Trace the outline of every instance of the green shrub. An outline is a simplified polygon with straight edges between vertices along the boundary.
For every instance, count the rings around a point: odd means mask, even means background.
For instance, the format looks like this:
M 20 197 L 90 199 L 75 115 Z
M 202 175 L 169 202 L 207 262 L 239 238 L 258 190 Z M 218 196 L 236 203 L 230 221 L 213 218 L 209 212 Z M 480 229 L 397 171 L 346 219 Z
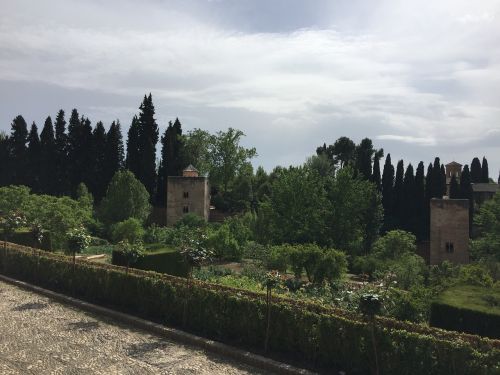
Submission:
M 149 271 L 184 277 L 187 276 L 188 268 L 179 252 L 168 249 L 168 250 L 152 253 L 146 253 L 139 259 L 135 262 L 130 263 L 130 267 Z M 127 262 L 126 258 L 119 252 L 113 250 L 112 255 L 112 264 L 126 266 Z
M 479 286 L 491 287 L 493 284 L 493 278 L 489 275 L 488 271 L 479 265 L 475 264 L 470 264 L 461 267 L 459 275 L 459 280 L 465 284 Z
M 271 270 L 273 269 L 277 270 L 281 272 L 286 272 L 289 262 L 289 257 L 288 259 L 289 250 L 288 252 L 289 245 L 281 245 L 275 246 L 270 247 L 266 261 L 266 267 Z
M 138 241 L 142 241 L 145 232 L 143 228 L 142 223 L 137 219 L 132 217 L 111 226 L 111 236 L 114 243 L 126 240 L 130 243 L 134 243 Z
M 200 228 L 208 226 L 206 220 L 202 217 L 196 214 L 192 213 L 188 213 L 182 216 L 182 218 L 176 222 L 175 227 L 178 228 L 182 227 L 195 228 Z
M 145 243 L 161 243 L 169 245 L 174 245 L 175 241 L 176 230 L 174 228 L 157 226 L 156 224 L 153 224 L 147 228 L 145 232 L 144 239 Z
M 232 234 L 228 225 L 224 224 L 210 234 L 208 240 L 208 246 L 214 251 L 215 257 L 220 259 L 229 260 L 240 261 L 242 257 L 243 253 L 243 249 L 238 243 L 238 242 Z
M 149 272 L 132 270 L 127 276 L 122 269 L 113 266 L 77 261 L 74 270 L 70 258 L 43 253 L 33 256 L 31 251 L 7 250 L 0 249 L 0 269 L 5 274 L 25 281 L 34 282 L 43 287 L 65 293 L 74 293 L 75 297 L 94 303 L 98 303 L 154 321 L 178 327 L 183 320 L 183 301 L 187 301 L 187 316 L 185 329 L 208 338 L 255 350 L 263 349 L 266 329 L 266 308 L 265 295 L 194 281 L 186 294 L 186 280 Z M 341 370 L 350 373 L 366 374 L 373 368 L 372 344 L 370 327 L 357 316 L 311 304 L 293 302 L 275 296 L 271 305 L 271 318 L 268 354 L 288 358 L 317 367 L 325 372 L 336 373 Z M 482 374 L 486 375 L 497 374 L 500 370 L 500 351 L 497 343 L 476 337 L 469 337 L 385 319 L 377 319 L 372 329 L 379 355 L 380 374 Z

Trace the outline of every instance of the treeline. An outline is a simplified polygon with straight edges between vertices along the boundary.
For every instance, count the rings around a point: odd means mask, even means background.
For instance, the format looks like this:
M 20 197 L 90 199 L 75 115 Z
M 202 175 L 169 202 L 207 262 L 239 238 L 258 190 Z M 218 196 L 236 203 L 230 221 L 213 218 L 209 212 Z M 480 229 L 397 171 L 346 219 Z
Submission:
M 359 177 L 373 182 L 381 194 L 384 214 L 383 232 L 394 229 L 403 229 L 414 233 L 419 240 L 427 239 L 429 235 L 430 216 L 429 209 L 429 201 L 433 198 L 440 198 L 448 194 L 447 187 L 447 178 L 444 164 L 441 164 L 440 158 L 436 157 L 433 163 L 428 164 L 426 171 L 423 160 L 418 163 L 416 170 L 410 162 L 406 167 L 403 160 L 398 161 L 395 168 L 392 162 L 390 154 L 386 156 L 382 174 L 380 162 L 384 154 L 383 149 L 375 149 L 371 140 L 365 137 L 357 146 L 351 139 L 342 136 L 332 145 L 324 145 L 317 148 L 317 155 L 328 159 L 335 169 L 342 168 L 348 165 L 352 166 Z M 488 163 L 484 156 L 482 162 L 476 157 L 472 161 L 470 169 L 467 164 L 462 167 L 461 175 L 458 180 L 455 175 L 451 176 L 449 183 L 449 198 L 454 199 L 470 199 L 472 204 L 472 188 L 471 183 L 490 183 Z
M 29 129 L 25 120 L 20 114 L 12 121 L 10 135 L 0 132 L 0 186 L 13 185 L 26 185 L 34 192 L 58 196 L 68 195 L 74 197 L 79 183 L 84 183 L 92 194 L 96 203 L 101 201 L 114 174 L 124 168 L 130 170 L 146 188 L 154 205 L 164 207 L 166 196 L 166 177 L 180 175 L 187 165 L 193 164 L 203 173 L 210 174 L 215 196 L 223 197 L 221 205 L 231 207 L 233 187 L 240 175 L 254 175 L 249 160 L 256 155 L 255 149 L 246 149 L 238 144 L 244 135 L 240 130 L 230 129 L 212 134 L 198 128 L 184 135 L 179 119 L 169 123 L 161 137 L 151 94 L 145 96 L 139 108 L 139 114 L 133 117 L 127 136 L 125 153 L 120 120 L 113 121 L 107 131 L 100 120 L 93 128 L 89 118 L 79 114 L 77 109 L 73 109 L 67 123 L 63 109 L 58 112 L 54 122 L 50 116 L 46 118 L 41 133 L 34 121 Z M 161 142 L 161 154 L 157 157 L 157 142 Z

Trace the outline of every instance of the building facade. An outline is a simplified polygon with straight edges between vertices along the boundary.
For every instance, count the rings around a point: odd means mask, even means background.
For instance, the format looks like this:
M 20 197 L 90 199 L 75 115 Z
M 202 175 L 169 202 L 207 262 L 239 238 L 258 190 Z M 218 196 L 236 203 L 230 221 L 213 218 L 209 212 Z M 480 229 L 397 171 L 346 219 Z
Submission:
M 469 263 L 469 200 L 465 199 L 437 199 L 435 198 L 430 200 L 430 249 L 429 260 L 431 265 L 435 265 L 447 260 L 455 264 L 465 264 Z
M 193 213 L 204 218 L 208 222 L 210 206 L 210 191 L 208 177 L 200 176 L 197 170 L 191 165 L 183 170 L 183 176 L 167 176 L 166 221 L 167 226 L 172 226 L 185 215 L 189 213 Z

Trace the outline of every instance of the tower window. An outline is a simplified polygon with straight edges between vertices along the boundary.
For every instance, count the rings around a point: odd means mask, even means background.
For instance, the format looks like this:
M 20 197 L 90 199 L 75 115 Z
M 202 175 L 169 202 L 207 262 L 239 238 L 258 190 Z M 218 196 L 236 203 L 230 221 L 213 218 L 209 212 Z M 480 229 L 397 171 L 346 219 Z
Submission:
M 453 253 L 454 251 L 454 244 L 451 242 L 446 242 L 446 252 L 449 253 Z
M 188 213 L 189 212 L 189 208 L 186 204 L 183 208 L 183 213 Z
M 189 197 L 189 192 L 184 192 L 183 195 L 184 199 L 190 198 Z

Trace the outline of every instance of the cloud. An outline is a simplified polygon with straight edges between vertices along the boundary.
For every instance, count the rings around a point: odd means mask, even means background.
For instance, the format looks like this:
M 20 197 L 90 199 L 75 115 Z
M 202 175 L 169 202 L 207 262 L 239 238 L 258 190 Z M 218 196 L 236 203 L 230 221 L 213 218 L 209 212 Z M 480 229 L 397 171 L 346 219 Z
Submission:
M 278 151 L 281 159 L 297 163 L 306 158 L 306 146 L 313 153 L 317 142 L 332 141 L 339 135 L 376 137 L 385 148 L 401 143 L 414 154 L 426 159 L 429 146 L 445 149 L 451 145 L 466 145 L 483 139 L 483 134 L 500 129 L 500 99 L 497 93 L 500 82 L 500 53 L 497 36 L 500 31 L 498 3 L 486 0 L 479 5 L 463 0 L 412 4 L 384 0 L 375 4 L 364 0 L 308 3 L 294 1 L 278 6 L 262 1 L 238 1 L 196 2 L 192 1 L 84 2 L 55 0 L 29 6 L 22 1 L 7 3 L 0 19 L 0 79 L 96 93 L 96 97 L 140 98 L 144 92 L 153 92 L 161 119 L 183 114 L 197 126 L 212 128 L 224 124 L 244 128 L 266 163 L 272 164 Z M 96 119 L 121 113 L 128 118 L 137 108 L 126 103 L 89 103 L 87 109 Z M 281 137 L 284 149 L 277 151 L 262 139 L 263 134 Z M 272 24 L 273 19 L 257 15 L 267 10 L 270 15 L 281 11 L 284 21 Z

